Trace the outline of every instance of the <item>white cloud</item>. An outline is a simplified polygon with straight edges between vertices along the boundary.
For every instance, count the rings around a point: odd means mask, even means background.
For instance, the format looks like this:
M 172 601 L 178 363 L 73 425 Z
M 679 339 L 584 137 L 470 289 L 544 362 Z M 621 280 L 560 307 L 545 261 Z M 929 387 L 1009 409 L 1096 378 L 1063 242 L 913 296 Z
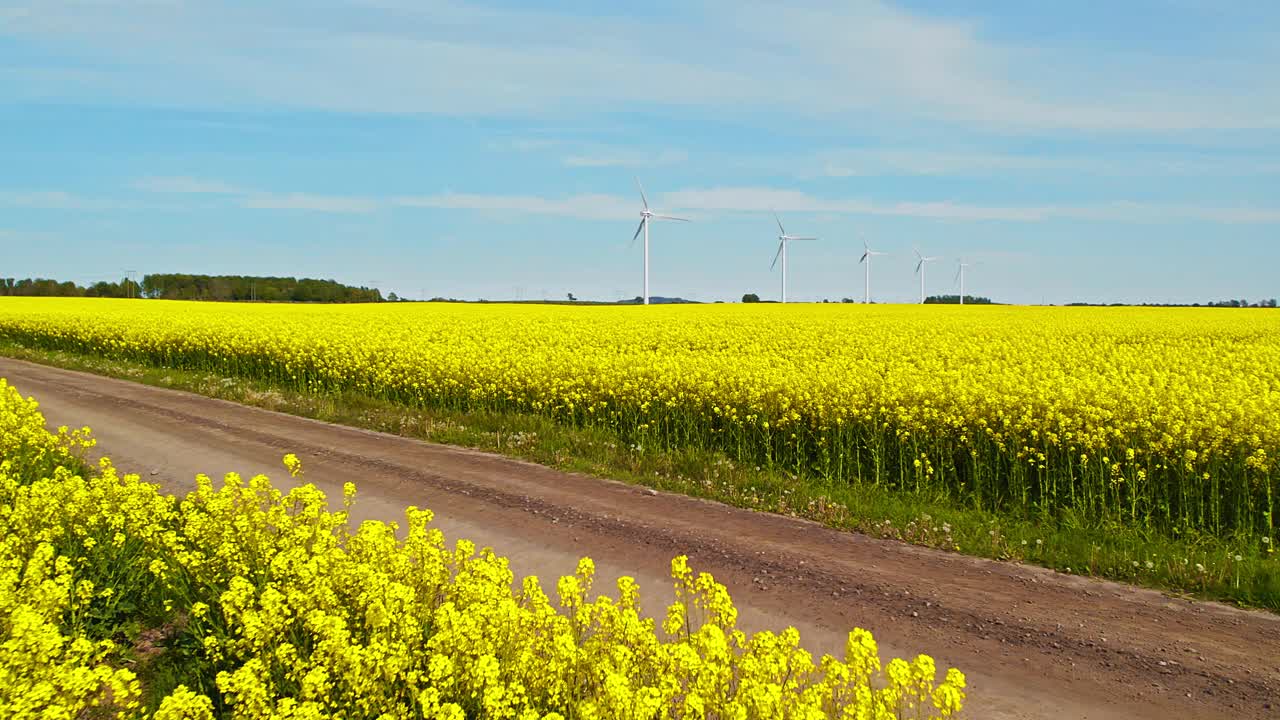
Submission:
M 801 158 L 761 158 L 751 161 L 751 165 L 790 172 L 798 178 L 843 177 L 869 177 L 887 175 L 941 176 L 1055 172 L 1113 176 L 1259 175 L 1280 174 L 1280 161 L 1255 156 L 1209 155 L 1190 153 L 1113 151 L 1109 152 L 1092 151 L 1067 155 L 1000 152 L 977 150 L 920 149 L 867 147 L 823 150 Z
M 490 150 L 503 152 L 512 151 L 526 153 L 546 150 L 562 146 L 563 140 L 542 138 L 520 138 L 516 137 L 490 141 L 488 145 Z
M 546 153 L 552 151 L 564 153 L 560 158 L 561 164 L 567 167 L 588 168 L 649 168 L 678 165 L 687 161 L 688 153 L 683 150 L 670 148 L 654 150 L 649 148 L 627 147 L 597 143 L 572 142 L 562 139 L 538 138 L 505 138 L 489 142 L 489 149 L 495 151 L 512 151 L 524 153 Z
M 1050 214 L 1058 217 L 1102 221 L 1119 221 L 1157 223 L 1185 220 L 1227 224 L 1280 224 L 1280 208 L 1214 206 L 1177 205 L 1118 202 L 1099 206 L 1053 208 Z
M 562 198 L 551 198 L 523 195 L 499 195 L 456 193 L 445 193 L 436 195 L 395 197 L 391 201 L 394 205 L 405 207 L 524 213 L 565 216 L 593 220 L 609 220 L 637 217 L 639 209 L 636 202 L 616 196 L 600 194 L 580 194 Z
M 143 178 L 133 183 L 133 187 L 147 192 L 189 194 L 211 194 L 232 195 L 247 192 L 237 187 L 220 181 L 212 181 L 182 176 L 173 176 L 169 177 L 153 177 Z
M 0 191 L 0 205 L 20 208 L 58 210 L 109 210 L 126 208 L 127 204 L 111 200 L 86 197 L 63 191 L 45 191 Z
M 336 213 L 368 213 L 396 207 L 423 208 L 525 213 L 566 216 L 587 219 L 615 219 L 633 217 L 638 212 L 635 202 L 604 194 L 580 194 L 557 199 L 536 196 L 451 193 L 412 196 L 372 197 L 345 195 L 324 195 L 297 191 L 279 192 L 244 188 L 224 181 L 180 176 L 144 178 L 133 183 L 134 188 L 151 193 L 225 195 L 234 205 L 248 209 L 271 210 L 297 210 Z
M 319 195 L 295 192 L 279 194 L 275 193 L 254 192 L 243 196 L 240 203 L 242 207 L 253 209 L 296 210 L 336 213 L 368 213 L 379 209 L 381 203 L 374 199 L 350 196 Z
M 1156 57 L 1091 48 L 1089 52 L 1017 47 L 994 41 L 979 22 L 911 13 L 877 0 L 829 5 L 715 0 L 683 6 L 674 14 L 576 16 L 556 11 L 482 7 L 459 2 L 377 3 L 323 2 L 309 5 L 304 16 L 277 4 L 230 5 L 210 0 L 153 4 L 141 13 L 130 3 L 44 0 L 10 12 L 1 33 L 16 34 L 96 59 L 115 79 L 95 81 L 99 93 L 151 103 L 206 107 L 303 108 L 358 112 L 433 113 L 450 115 L 575 114 L 675 107 L 775 113 L 802 121 L 824 120 L 840 125 L 923 119 L 986 129 L 1137 131 L 1280 128 L 1280 94 L 1269 71 L 1276 57 L 1253 54 Z M 66 93 L 83 100 L 85 87 L 68 83 Z M 662 52 L 653 52 L 651 38 L 663 37 Z M 22 94 L 37 92 L 32 80 Z
M 595 148 L 567 156 L 562 159 L 563 164 L 570 167 L 589 167 L 593 168 L 614 167 L 649 168 L 675 165 L 685 162 L 689 156 L 682 150 L 662 150 L 654 152 L 642 150 L 618 148 Z
M 348 196 L 319 195 L 299 192 L 277 193 L 252 190 L 221 181 L 196 178 L 187 176 L 144 177 L 131 184 L 134 188 L 148 193 L 214 195 L 231 197 L 238 206 L 250 209 L 297 210 L 337 213 L 368 213 L 378 209 L 380 204 L 376 199 Z
M 846 215 L 878 215 L 965 220 L 1035 221 L 1045 219 L 1045 210 L 1038 208 L 981 206 L 948 202 L 906 202 L 884 203 L 861 199 L 823 199 L 800 191 L 755 187 L 719 187 L 715 188 L 683 190 L 664 194 L 662 198 L 663 207 L 713 211 L 750 212 L 761 211 L 831 213 Z
M 1230 207 L 1121 202 L 1094 205 L 986 206 L 944 201 L 884 203 L 862 199 L 823 199 L 799 191 L 748 187 L 719 187 L 706 189 L 687 190 L 664 194 L 660 199 L 665 207 L 714 211 L 749 212 L 771 210 L 797 212 L 831 213 L 845 215 L 879 215 L 954 220 L 1032 222 L 1057 218 L 1099 221 L 1157 223 L 1185 220 L 1232 224 L 1280 224 L 1280 208 L 1256 207 Z
M 1057 218 L 1094 221 L 1156 223 L 1183 220 L 1223 223 L 1280 224 L 1280 209 L 1263 207 L 1229 207 L 1155 204 L 1128 202 L 1075 206 L 1067 205 L 997 206 L 945 201 L 909 201 L 887 202 L 863 198 L 824 198 L 797 190 L 763 187 L 736 187 L 688 188 L 654 196 L 653 205 L 668 211 L 678 210 L 711 213 L 791 212 L 824 214 L 833 216 L 866 215 L 965 221 L 1037 222 Z M 435 194 L 377 197 L 249 190 L 221 181 L 181 177 L 139 180 L 134 186 L 152 193 L 224 194 L 235 204 L 246 209 L 299 210 L 338 213 L 366 213 L 395 208 L 418 208 L 561 216 L 589 220 L 617 220 L 634 218 L 639 210 L 637 199 L 609 194 L 577 194 L 561 197 L 448 192 Z M 73 201 L 64 193 L 27 193 L 50 203 Z M 0 204 L 7 197 L 0 193 Z
M 12 229 L 0 228 L 0 240 L 4 240 L 16 242 L 45 242 L 54 241 L 60 237 L 54 232 L 43 231 L 17 230 Z

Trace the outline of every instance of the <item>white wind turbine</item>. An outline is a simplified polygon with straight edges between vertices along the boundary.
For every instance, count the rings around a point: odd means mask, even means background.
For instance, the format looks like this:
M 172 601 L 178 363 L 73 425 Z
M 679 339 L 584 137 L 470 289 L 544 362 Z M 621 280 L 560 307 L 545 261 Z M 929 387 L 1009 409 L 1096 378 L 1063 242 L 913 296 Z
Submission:
M 778 249 L 772 262 L 770 267 L 771 271 L 776 265 L 780 257 L 782 262 L 781 275 L 782 288 L 781 301 L 784 305 L 787 301 L 787 246 L 791 241 L 800 240 L 816 240 L 816 237 L 791 236 L 787 234 L 781 222 L 776 213 L 774 213 L 780 232 Z
M 923 256 L 917 249 L 913 249 L 918 261 L 915 272 L 920 276 L 920 300 L 921 304 L 925 303 L 926 296 L 925 291 L 925 265 L 929 262 L 935 261 L 941 259 L 940 256 Z
M 870 296 L 871 258 L 875 256 L 883 256 L 888 255 L 888 253 L 872 250 L 864 239 L 864 253 L 860 259 L 860 263 L 865 264 L 865 285 L 864 304 L 870 304 Z
M 643 207 L 640 224 L 631 242 L 632 246 L 643 231 L 644 238 L 643 283 L 643 302 L 646 306 L 650 303 L 649 280 L 649 222 L 655 219 L 670 220 L 689 222 L 688 219 L 654 213 L 650 209 L 642 187 L 637 177 L 636 183 L 642 197 Z
M 963 305 L 965 296 L 964 285 L 965 269 L 973 264 L 971 263 L 966 263 L 961 260 L 958 263 L 958 268 L 955 281 L 958 281 L 960 291 L 959 300 L 959 304 Z

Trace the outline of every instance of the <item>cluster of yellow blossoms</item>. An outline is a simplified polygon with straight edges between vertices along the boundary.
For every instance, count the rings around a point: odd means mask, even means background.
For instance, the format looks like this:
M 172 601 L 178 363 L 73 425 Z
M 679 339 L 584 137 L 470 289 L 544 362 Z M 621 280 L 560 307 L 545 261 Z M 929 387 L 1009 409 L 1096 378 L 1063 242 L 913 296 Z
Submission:
M 608 425 L 647 447 L 691 445 L 721 449 L 740 461 L 782 465 L 788 472 L 952 497 L 987 509 L 1023 508 L 1105 522 L 1274 537 L 1280 482 L 1280 322 L 1266 310 L 807 305 L 728 305 L 668 307 L 584 307 L 397 303 L 355 306 L 252 305 L 89 299 L 1 298 L 0 338 L 34 347 L 120 357 L 159 367 L 183 368 L 262 380 L 312 392 L 353 390 L 411 405 L 544 413 L 566 422 Z
M 659 628 L 639 611 L 639 589 L 629 577 L 619 580 L 615 597 L 593 592 L 593 563 L 583 558 L 574 574 L 559 579 L 553 601 L 532 576 L 517 584 L 506 559 L 461 540 L 449 548 L 427 509 L 408 508 L 404 528 L 392 523 L 347 524 L 355 487 L 346 486 L 342 510 L 331 510 L 322 492 L 307 484 L 283 494 L 264 477 L 227 476 L 219 486 L 201 476 L 196 489 L 179 502 L 103 461 L 94 473 L 80 466 L 76 456 L 91 442 L 86 433 L 46 433 L 37 406 L 0 380 L 0 672 L 0 706 L 13 718 L 153 717 L 158 720 L 356 718 L 634 719 L 653 718 L 775 719 L 954 717 L 964 701 L 965 676 L 952 668 L 940 682 L 929 656 L 881 665 L 874 639 L 862 629 L 850 633 L 844 658 L 811 658 L 794 629 L 748 635 L 736 628 L 736 611 L 724 587 L 705 573 L 695 575 L 682 556 L 671 562 L 677 597 Z M 150 652 L 139 640 L 141 627 L 151 633 Z M 290 473 L 302 472 L 296 457 L 285 457 Z M 32 474 L 30 462 L 52 469 Z M 163 660 L 167 673 L 148 671 Z

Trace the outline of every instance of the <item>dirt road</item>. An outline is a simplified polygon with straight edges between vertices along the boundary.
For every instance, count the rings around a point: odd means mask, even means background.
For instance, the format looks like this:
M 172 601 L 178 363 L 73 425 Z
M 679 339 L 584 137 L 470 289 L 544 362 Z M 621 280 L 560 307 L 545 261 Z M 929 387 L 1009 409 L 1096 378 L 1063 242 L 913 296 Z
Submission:
M 816 524 L 643 489 L 476 452 L 316 422 L 192 395 L 0 358 L 0 375 L 39 401 L 50 424 L 93 427 L 101 450 L 123 470 L 138 472 L 176 492 L 191 486 L 195 474 L 262 473 L 287 482 L 280 457 L 294 451 L 303 460 L 307 478 L 338 498 L 343 480 L 359 485 L 358 518 L 397 519 L 408 504 L 431 507 L 448 537 L 467 537 L 510 557 L 517 575 L 534 574 L 547 580 L 572 571 L 581 553 L 595 558 L 604 589 L 623 573 L 637 578 L 655 615 L 671 597 L 666 575 L 672 555 L 688 554 L 695 569 L 710 571 L 732 591 L 745 629 L 799 627 L 811 651 L 841 653 L 847 630 L 858 625 L 874 632 L 886 655 L 928 652 L 944 666 L 963 668 L 970 680 L 969 718 L 1280 718 L 1280 617 L 1022 566 L 992 562 L 829 530 Z

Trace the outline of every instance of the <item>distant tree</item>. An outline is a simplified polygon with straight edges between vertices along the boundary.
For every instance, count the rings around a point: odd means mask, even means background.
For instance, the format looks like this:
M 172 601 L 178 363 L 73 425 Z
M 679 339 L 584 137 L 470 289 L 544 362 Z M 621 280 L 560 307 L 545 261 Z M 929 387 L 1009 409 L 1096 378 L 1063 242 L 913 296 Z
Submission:
M 347 303 L 358 302 L 381 302 L 383 299 L 379 289 L 347 286 L 334 281 L 307 278 L 246 276 L 218 276 L 179 274 L 150 274 L 143 277 L 140 296 L 169 299 L 232 301 Z M 136 288 L 125 288 L 134 290 L 134 297 L 139 296 Z
M 0 283 L 0 295 L 16 296 L 67 297 L 83 296 L 87 290 L 69 281 L 60 282 L 54 279 L 36 278 L 27 278 L 23 279 L 5 278 Z
M 121 297 L 119 285 L 105 281 L 99 281 L 86 288 L 84 294 L 89 297 Z
M 142 290 L 140 285 L 135 281 L 126 277 L 121 280 L 119 284 L 124 297 L 129 298 L 138 298 L 142 297 Z
M 574 296 L 574 294 L 570 292 L 571 293 L 567 293 L 567 297 L 570 302 L 574 302 L 578 299 Z
M 960 300 L 959 295 L 939 295 L 937 296 L 930 296 L 925 299 L 925 304 L 959 304 Z M 986 297 L 966 295 L 964 297 L 964 304 L 973 304 L 980 305 L 993 304 L 992 300 Z
M 742 303 L 759 303 L 760 301 L 758 294 L 752 293 L 747 293 L 742 296 Z
M 400 299 L 395 292 L 390 292 L 387 298 L 387 302 L 399 302 Z
M 845 304 L 853 303 L 855 302 L 853 298 L 845 297 L 841 299 L 841 303 L 847 303 Z

